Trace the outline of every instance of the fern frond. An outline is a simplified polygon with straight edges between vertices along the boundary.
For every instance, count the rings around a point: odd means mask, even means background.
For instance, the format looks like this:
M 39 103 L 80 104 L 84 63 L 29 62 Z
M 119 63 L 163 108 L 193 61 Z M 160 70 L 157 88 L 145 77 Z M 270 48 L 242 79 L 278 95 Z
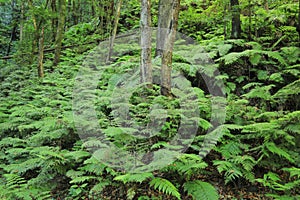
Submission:
M 97 178 L 93 176 L 79 176 L 81 177 L 77 177 L 71 180 L 70 183 L 78 184 L 79 182 L 79 184 L 90 181 L 91 180 L 93 180 Z
M 85 160 L 84 165 L 85 166 L 80 167 L 80 170 L 90 173 L 92 173 L 96 175 L 101 176 L 105 170 L 106 166 L 102 163 L 98 161 L 93 157 L 92 157 L 89 159 Z
M 223 145 L 219 148 L 216 149 L 226 158 L 229 158 L 233 156 L 235 156 L 241 153 L 242 153 L 242 151 L 240 147 L 240 143 L 234 141 L 230 141 L 230 142 L 224 145 Z
M 282 168 L 283 171 L 286 171 L 290 173 L 290 177 L 293 178 L 291 177 L 295 177 L 299 179 L 300 179 L 300 168 L 292 167 L 290 168 Z
M 177 188 L 168 180 L 163 178 L 155 177 L 149 184 L 155 189 L 157 189 L 162 192 L 168 195 L 171 195 L 175 197 L 180 200 L 181 198 Z
M 218 192 L 217 191 L 210 183 L 197 180 L 195 181 L 186 182 L 184 185 L 184 190 L 196 200 L 218 200 L 219 198 Z
M 195 154 L 183 154 L 174 164 L 176 170 L 177 170 L 181 173 L 186 175 L 188 180 L 192 175 L 198 174 L 197 173 L 198 171 L 202 171 L 204 169 L 209 165 L 201 159 L 202 158 Z
M 243 95 L 245 97 L 249 99 L 250 98 L 258 98 L 266 100 L 270 100 L 271 99 L 271 95 L 269 91 L 274 87 L 276 86 L 272 84 L 272 85 L 263 86 L 259 87 L 257 87 L 253 89 L 249 92 L 248 93 Z
M 125 185 L 128 182 L 134 182 L 141 183 L 148 179 L 150 179 L 154 178 L 153 174 L 148 172 L 144 172 L 146 173 L 128 174 L 130 173 L 126 174 L 117 176 L 113 179 L 115 180 L 123 182 Z
M 111 183 L 112 182 L 106 179 L 104 180 L 100 180 L 100 182 L 92 187 L 89 193 L 92 195 L 98 194 L 102 192 L 102 191 L 105 187 L 110 185 Z
M 286 100 L 293 95 L 299 95 L 300 91 L 299 89 L 300 87 L 300 79 L 298 80 L 297 80 L 285 86 L 278 91 L 272 96 L 276 99 L 277 99 L 285 101 Z
M 288 153 L 283 149 L 278 147 L 275 143 L 271 142 L 268 142 L 263 145 L 268 149 L 268 150 L 274 154 L 276 154 L 280 156 L 285 158 L 292 163 L 293 163 L 296 161 L 291 157 L 292 156 Z

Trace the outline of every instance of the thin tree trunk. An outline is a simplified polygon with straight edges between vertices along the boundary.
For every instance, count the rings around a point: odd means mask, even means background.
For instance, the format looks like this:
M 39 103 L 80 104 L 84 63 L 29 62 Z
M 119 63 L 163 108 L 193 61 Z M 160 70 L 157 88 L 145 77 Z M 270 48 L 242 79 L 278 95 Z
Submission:
M 52 38 L 54 42 L 56 38 L 57 29 L 58 25 L 58 16 L 55 16 L 55 14 L 52 18 L 51 22 L 52 30 Z M 56 0 L 51 0 L 51 9 L 52 13 L 55 13 L 56 15 L 57 11 Z
M 298 39 L 298 45 L 300 48 L 300 2 L 299 0 L 298 13 L 298 21 L 297 26 L 298 36 L 299 34 Z
M 223 29 L 224 33 L 224 39 L 228 38 L 227 37 L 227 6 L 228 6 L 226 2 L 225 1 L 223 14 L 224 16 L 223 15 L 224 19 L 224 25 Z
M 34 29 L 34 37 L 32 41 L 32 49 L 30 58 L 29 62 L 32 63 L 33 63 L 34 55 L 36 51 L 37 47 L 37 43 L 39 38 L 38 32 L 38 28 L 37 21 L 34 14 L 32 12 L 32 18 Z M 33 4 L 32 0 L 28 0 L 28 4 L 30 9 L 33 9 Z
M 156 48 L 155 57 L 160 56 L 162 56 L 163 51 L 166 37 L 166 34 L 168 30 L 170 23 L 172 19 L 172 4 L 173 6 L 172 0 L 159 0 L 158 22 L 158 27 L 156 39 Z
M 264 0 L 264 7 L 266 11 L 269 11 L 269 7 L 268 0 Z
M 230 0 L 232 13 L 232 23 L 231 38 L 234 39 L 239 39 L 241 36 L 241 25 L 240 14 L 239 1 L 237 0 Z
M 151 8 L 151 4 L 150 0 L 141 0 L 141 7 L 142 5 L 141 15 L 141 64 L 140 70 L 141 76 L 141 83 L 145 83 L 145 82 L 149 83 L 148 86 L 149 87 L 153 86 L 152 85 L 152 75 L 151 54 Z
M 72 1 L 70 0 L 66 1 L 68 2 L 67 8 L 67 12 L 65 21 L 70 23 L 65 23 L 70 25 L 68 26 L 73 26 L 70 24 L 72 20 L 72 13 L 71 15 L 72 11 Z
M 72 12 L 72 17 L 74 25 L 78 24 L 77 9 L 76 4 L 76 0 L 73 0 L 72 3 L 73 10 L 72 8 L 73 11 Z
M 176 35 L 176 31 L 178 24 L 178 19 L 180 7 L 180 0 L 175 0 L 169 1 L 171 0 L 166 0 L 167 2 L 172 3 L 171 10 L 168 22 L 169 22 L 168 27 L 168 29 L 166 33 L 164 41 L 165 41 L 163 48 L 162 56 L 161 77 L 161 93 L 162 95 L 171 97 L 172 96 L 171 91 L 171 81 L 172 61 L 173 48 L 174 44 Z
M 116 14 L 115 15 L 114 26 L 111 37 L 110 38 L 109 50 L 108 55 L 106 61 L 108 63 L 111 57 L 113 51 L 113 47 L 117 31 L 118 24 L 120 13 L 122 2 L 122 0 L 119 0 L 117 4 Z
M 21 1 L 21 12 L 20 25 L 19 36 L 20 34 L 19 38 L 20 36 L 20 42 L 24 41 L 23 40 L 23 31 L 24 27 L 25 13 L 24 8 L 25 10 L 24 6 L 25 8 L 24 3 L 24 1 Z
M 299 1 L 298 15 L 298 20 L 297 29 L 299 36 L 298 41 L 298 45 L 300 48 L 300 0 Z
M 55 46 L 55 53 L 54 57 L 53 66 L 57 66 L 60 61 L 61 52 L 62 42 L 64 32 L 65 18 L 66 12 L 65 14 L 66 8 L 66 1 L 64 0 L 59 0 L 59 18 L 57 30 Z
M 43 77 L 44 77 L 43 59 L 44 55 L 44 27 L 42 27 L 42 28 L 39 40 L 39 49 L 38 64 L 38 76 L 42 78 Z
M 248 15 L 249 19 L 248 34 L 248 40 L 251 41 L 252 40 L 251 33 L 252 27 L 251 29 L 252 23 L 252 4 L 251 0 L 248 0 L 248 7 L 249 17 Z

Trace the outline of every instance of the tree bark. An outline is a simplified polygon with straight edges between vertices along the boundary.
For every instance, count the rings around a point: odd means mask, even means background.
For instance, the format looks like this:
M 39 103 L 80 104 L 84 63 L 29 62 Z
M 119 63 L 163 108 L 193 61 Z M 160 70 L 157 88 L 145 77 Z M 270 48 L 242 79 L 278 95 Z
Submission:
M 156 38 L 156 48 L 155 57 L 160 56 L 162 56 L 162 54 L 164 47 L 166 35 L 166 33 L 169 27 L 167 26 L 169 26 L 172 19 L 172 4 L 173 6 L 172 0 L 159 0 L 158 22 L 158 28 Z
M 19 36 L 20 34 L 19 38 L 20 37 L 19 39 L 21 43 L 23 40 L 23 32 L 24 26 L 25 14 L 25 10 L 24 1 L 21 1 L 21 9 L 20 24 Z
M 66 8 L 66 1 L 64 0 L 59 0 L 59 17 L 57 31 L 56 35 L 54 59 L 53 64 L 53 66 L 57 66 L 60 61 L 61 52 L 62 42 L 64 32 L 65 18 L 66 12 L 65 14 Z
M 232 13 L 232 23 L 231 38 L 233 39 L 237 39 L 241 38 L 241 25 L 240 14 L 239 1 L 237 0 L 230 0 Z
M 251 0 L 248 0 L 248 10 L 249 14 L 248 18 L 249 20 L 248 24 L 249 22 L 248 29 L 248 40 L 251 41 L 252 39 L 251 33 L 252 29 L 252 4 Z
M 10 54 L 12 42 L 16 40 L 17 36 L 16 37 L 17 33 L 17 21 L 16 12 L 17 14 L 16 6 L 16 2 L 17 1 L 13 0 L 11 2 L 11 8 L 12 10 L 11 15 L 12 19 L 11 21 L 12 27 L 10 41 L 9 41 L 6 53 L 6 57 L 7 56 Z
M 38 64 L 38 76 L 42 78 L 43 76 L 44 78 L 44 69 L 43 65 L 44 49 L 44 27 L 42 27 L 42 28 L 39 40 L 39 49 Z
M 31 54 L 29 62 L 32 63 L 33 63 L 34 57 L 35 51 L 36 53 L 38 38 L 39 40 L 38 30 L 38 26 L 36 18 L 33 12 L 32 14 L 32 18 L 34 30 L 34 37 L 32 41 L 32 47 Z M 28 0 L 28 4 L 30 9 L 33 10 L 33 4 L 32 0 Z
M 74 25 L 78 24 L 77 8 L 76 4 L 76 0 L 72 0 L 72 8 L 73 6 L 72 11 L 72 15 L 73 23 Z
M 109 50 L 108 55 L 106 61 L 107 64 L 109 62 L 113 51 L 113 47 L 116 36 L 118 24 L 120 13 L 122 2 L 122 0 L 119 0 L 117 4 L 116 14 L 115 15 L 114 26 L 111 37 L 110 38 Z
M 297 29 L 299 36 L 298 41 L 298 45 L 300 48 L 300 0 L 299 1 L 298 14 L 298 18 Z
M 164 42 L 162 54 L 161 78 L 161 93 L 162 95 L 171 97 L 172 96 L 171 91 L 171 81 L 172 61 L 173 47 L 174 45 L 178 23 L 179 12 L 180 8 L 180 0 L 165 0 L 163 1 L 167 3 L 166 5 L 172 5 L 165 8 L 168 9 L 164 12 L 166 13 L 170 13 L 169 16 L 164 16 L 164 14 L 160 14 L 159 18 L 160 17 L 167 17 L 164 19 L 159 19 L 162 20 L 167 20 L 168 24 L 167 25 L 168 28 L 163 31 L 163 35 L 160 35 L 159 41 L 161 38 Z M 165 23 L 161 23 L 161 25 L 165 25 Z M 162 30 L 162 27 L 157 28 Z
M 268 0 L 264 0 L 264 7 L 266 11 L 269 11 L 269 7 Z
M 58 24 L 58 16 L 54 15 L 51 20 L 52 32 L 52 41 L 54 41 L 55 42 L 57 30 Z M 51 0 L 51 10 L 53 14 L 56 14 L 57 12 L 56 0 Z
M 228 5 L 225 1 L 224 4 L 224 8 L 223 12 L 224 26 L 223 24 L 224 28 L 223 26 L 224 36 L 225 41 L 227 38 L 227 13 L 228 9 L 227 11 L 228 7 Z
M 141 13 L 141 60 L 140 72 L 141 76 L 141 83 L 149 83 L 148 86 L 149 87 L 153 86 L 152 85 L 152 75 L 151 54 L 151 4 L 150 0 L 141 0 L 141 4 L 142 8 Z

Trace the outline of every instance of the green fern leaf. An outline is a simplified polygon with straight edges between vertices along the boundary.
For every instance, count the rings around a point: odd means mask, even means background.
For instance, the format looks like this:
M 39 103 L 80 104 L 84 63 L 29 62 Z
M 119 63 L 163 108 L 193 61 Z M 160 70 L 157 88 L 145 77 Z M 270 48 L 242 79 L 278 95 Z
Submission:
M 76 183 L 74 184 L 79 183 L 83 183 L 87 181 L 89 181 L 93 179 L 96 179 L 96 177 L 92 176 L 80 176 L 82 177 L 77 177 L 70 181 L 70 183 Z
M 233 141 L 232 141 L 227 144 L 226 144 L 219 149 L 219 151 L 225 158 L 229 158 L 233 156 L 235 156 L 241 153 L 242 153 L 242 151 L 240 147 L 240 143 Z
M 153 174 L 148 172 L 146 173 L 130 174 L 120 175 L 114 178 L 114 180 L 122 181 L 122 182 L 126 184 L 128 182 L 136 182 L 141 183 L 146 180 L 150 178 L 153 178 Z
M 280 148 L 277 146 L 276 145 L 276 144 L 272 142 L 269 142 L 265 144 L 266 148 L 271 152 L 274 154 L 276 154 L 285 158 L 291 162 L 292 163 L 296 162 L 294 160 L 289 153 L 288 153 L 284 150 Z
M 181 199 L 180 194 L 178 191 L 178 190 L 171 182 L 166 179 L 157 177 L 158 178 L 154 178 L 150 183 L 150 187 L 151 186 L 155 189 L 157 189 L 162 192 L 166 194 L 171 195 L 175 197 L 180 200 Z
M 197 180 L 195 181 L 186 182 L 184 185 L 184 190 L 196 200 L 217 200 L 219 199 L 217 190 L 210 184 L 210 183 Z

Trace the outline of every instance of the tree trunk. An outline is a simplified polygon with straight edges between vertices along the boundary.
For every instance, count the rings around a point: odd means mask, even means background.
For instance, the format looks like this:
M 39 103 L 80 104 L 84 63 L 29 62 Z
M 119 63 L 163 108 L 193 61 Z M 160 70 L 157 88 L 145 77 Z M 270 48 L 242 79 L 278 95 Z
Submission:
M 25 14 L 25 10 L 24 1 L 21 1 L 21 9 L 20 24 L 19 36 L 20 34 L 19 38 L 20 37 L 19 39 L 21 43 L 23 40 L 23 34 L 24 26 Z
M 151 54 L 151 4 L 150 0 L 141 0 L 141 4 L 142 8 L 141 13 L 141 62 L 140 72 L 141 76 L 141 83 L 145 83 L 145 82 L 149 83 L 147 87 L 151 87 L 152 83 L 152 75 Z
M 76 1 L 77 0 L 72 0 L 72 8 L 73 6 L 72 13 L 72 17 L 74 25 L 78 24 L 77 10 Z
M 53 66 L 57 66 L 60 61 L 61 52 L 62 42 L 64 31 L 65 20 L 66 2 L 65 0 L 59 0 L 59 17 L 57 31 L 55 45 L 55 53 L 54 57 Z
M 269 11 L 269 7 L 268 0 L 264 0 L 264 7 L 266 11 Z
M 34 29 L 34 36 L 32 42 L 32 49 L 30 58 L 29 62 L 32 63 L 33 63 L 34 57 L 35 51 L 36 53 L 38 38 L 39 40 L 38 30 L 38 26 L 36 18 L 33 12 L 32 14 L 32 18 Z M 28 0 L 28 4 L 30 9 L 33 10 L 33 4 L 32 0 Z
M 171 2 L 174 0 L 159 0 L 158 22 L 158 27 L 156 39 L 156 48 L 155 57 L 160 56 L 162 56 L 162 54 L 164 47 L 166 35 L 168 29 L 171 21 L 172 19 L 172 7 L 173 3 Z
M 298 15 L 298 20 L 297 29 L 299 36 L 298 41 L 298 45 L 300 48 L 300 0 L 299 1 Z
M 58 16 L 54 15 L 51 20 L 52 32 L 52 40 L 55 41 L 56 37 L 57 30 L 58 24 Z M 51 10 L 53 14 L 56 14 L 57 13 L 56 0 L 51 0 Z
M 248 0 L 248 10 L 249 14 L 248 18 L 249 20 L 248 24 L 249 22 L 248 29 L 248 41 L 251 41 L 252 39 L 251 33 L 252 29 L 252 4 L 251 0 Z
M 118 24 L 120 13 L 122 2 L 122 0 L 119 0 L 117 6 L 115 17 L 114 24 L 114 26 L 111 37 L 110 38 L 109 50 L 108 55 L 106 61 L 108 63 L 111 57 L 113 51 L 113 47 L 117 31 Z
M 239 1 L 237 0 L 230 0 L 232 13 L 232 23 L 231 38 L 233 39 L 237 39 L 241 38 L 241 27 L 240 14 Z
M 39 40 L 39 51 L 38 55 L 39 53 L 38 60 L 38 76 L 42 78 L 43 77 L 44 77 L 43 59 L 44 55 L 44 27 L 42 27 L 42 28 Z
M 224 6 L 223 14 L 224 24 L 223 30 L 224 32 L 224 38 L 226 41 L 227 35 L 227 15 L 228 9 L 227 11 L 228 5 L 225 1 Z
M 171 97 L 172 96 L 171 91 L 171 80 L 172 62 L 172 58 L 173 48 L 175 40 L 176 35 L 176 31 L 178 24 L 178 19 L 180 7 L 180 0 L 164 0 L 164 2 L 168 3 L 165 5 L 172 5 L 167 7 L 163 15 L 161 9 L 160 12 L 161 13 L 159 17 L 165 17 L 164 19 L 159 19 L 162 20 L 167 20 L 167 23 L 168 22 L 166 31 L 163 31 L 163 35 L 160 35 L 160 36 L 159 40 L 163 38 L 160 37 L 164 37 L 162 41 L 164 41 L 163 49 L 162 54 L 161 78 L 161 93 L 162 95 Z M 164 16 L 165 13 L 170 13 L 170 15 L 168 16 Z M 161 23 L 161 25 L 165 25 L 165 23 Z M 162 27 L 157 28 L 162 30 Z

